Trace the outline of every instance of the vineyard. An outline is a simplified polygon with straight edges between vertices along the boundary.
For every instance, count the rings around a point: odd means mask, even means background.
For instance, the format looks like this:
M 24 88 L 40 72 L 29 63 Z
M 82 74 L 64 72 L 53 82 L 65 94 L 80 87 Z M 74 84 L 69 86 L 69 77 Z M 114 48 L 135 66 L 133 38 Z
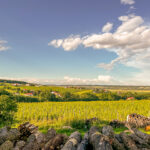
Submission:
M 137 113 L 146 116 L 150 116 L 150 101 L 148 100 L 144 100 L 140 101 L 106 101 L 86 102 L 53 102 L 33 103 L 18 103 L 18 112 L 16 113 L 15 118 L 18 122 L 12 126 L 18 126 L 18 124 L 28 121 L 40 127 L 52 127 L 59 128 L 66 125 L 70 125 L 72 123 L 77 120 L 83 120 L 81 121 L 91 118 L 96 117 L 100 120 L 99 124 L 103 126 L 102 122 L 105 122 L 106 125 L 108 121 L 115 119 L 122 121 L 126 120 L 126 116 L 129 114 L 133 113 Z
M 17 127 L 21 124 L 27 121 L 35 125 L 44 130 L 53 127 L 59 130 L 66 126 L 72 127 L 74 129 L 85 129 L 86 123 L 85 125 L 86 120 L 93 118 L 98 119 L 91 123 L 93 125 L 102 126 L 107 124 L 111 121 L 115 119 L 121 121 L 125 121 L 128 115 L 133 113 L 137 113 L 149 117 L 150 115 L 150 87 L 144 87 L 110 86 L 45 86 L 39 85 L 4 83 L 0 83 L 0 106 L 3 108 L 0 126 L 2 127 L 9 124 L 13 127 Z

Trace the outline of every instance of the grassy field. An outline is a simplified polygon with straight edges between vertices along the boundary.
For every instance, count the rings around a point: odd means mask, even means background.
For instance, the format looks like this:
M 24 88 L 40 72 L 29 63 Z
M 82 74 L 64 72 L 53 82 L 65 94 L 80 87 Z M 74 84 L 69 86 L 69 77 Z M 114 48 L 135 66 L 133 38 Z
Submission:
M 15 118 L 17 122 L 17 123 L 13 124 L 13 126 L 17 126 L 21 123 L 28 121 L 40 127 L 40 129 L 45 130 L 51 127 L 53 127 L 61 131 L 61 127 L 66 125 L 70 125 L 75 128 L 84 130 L 84 123 L 83 125 L 84 120 L 95 117 L 97 117 L 100 121 L 96 122 L 96 125 L 101 126 L 102 126 L 109 123 L 108 122 L 114 119 L 118 119 L 122 121 L 126 120 L 126 116 L 129 114 L 133 113 L 137 113 L 146 116 L 150 116 L 150 100 L 143 100 L 139 101 L 106 101 L 84 102 L 54 102 L 32 103 L 18 103 L 18 111 L 16 114 Z

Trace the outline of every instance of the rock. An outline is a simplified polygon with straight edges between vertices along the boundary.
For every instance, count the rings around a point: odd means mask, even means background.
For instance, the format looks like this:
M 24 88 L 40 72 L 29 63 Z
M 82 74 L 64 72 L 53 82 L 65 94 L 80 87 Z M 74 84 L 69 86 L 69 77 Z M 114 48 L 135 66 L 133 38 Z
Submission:
M 25 122 L 27 123 L 21 124 L 18 128 L 18 129 L 21 135 L 20 134 L 20 139 L 25 140 L 32 134 L 37 132 L 38 131 L 38 127 L 34 125 L 29 123 L 30 122 Z
M 92 145 L 94 150 L 113 150 L 112 146 L 111 145 L 108 137 L 100 133 L 98 128 L 96 127 L 91 127 L 89 133 L 89 141 L 91 145 Z
M 17 147 L 13 148 L 10 150 L 21 150 Z
M 45 134 L 42 133 L 38 131 L 34 130 L 34 132 L 29 135 L 29 134 L 25 135 L 27 136 L 25 141 L 21 140 L 22 136 L 20 136 L 20 131 L 19 133 L 18 129 L 7 127 L 0 129 L 0 150 L 150 150 L 150 135 L 142 132 L 135 128 L 132 128 L 127 122 L 126 125 L 130 132 L 130 134 L 125 134 L 127 133 L 123 132 L 119 134 L 115 134 L 113 130 L 112 126 L 109 125 L 102 128 L 101 133 L 98 127 L 91 127 L 89 131 L 90 132 L 87 132 L 82 140 L 81 134 L 77 131 L 73 133 L 68 137 L 62 134 L 56 134 L 56 131 L 53 129 L 49 129 L 47 133 Z M 31 130 L 36 126 L 28 124 L 27 123 L 26 128 L 30 127 Z M 67 127 L 68 129 L 71 127 Z M 149 127 L 148 125 L 147 128 Z
M 5 141 L 8 134 L 8 130 L 11 129 L 9 127 L 5 127 L 1 129 L 0 130 L 0 145 Z
M 13 146 L 13 143 L 10 141 L 6 141 L 0 146 L 0 150 L 12 150 Z
M 22 150 L 41 150 L 41 149 L 36 142 L 32 142 L 34 143 L 28 143 L 26 146 L 25 144 L 25 148 L 24 146 Z
M 84 136 L 83 140 L 81 142 L 78 146 L 77 150 L 86 150 L 89 144 L 88 145 L 88 140 L 89 136 L 87 132 Z
M 142 132 L 138 130 L 135 128 L 131 130 L 133 131 L 133 133 L 137 136 L 144 140 L 146 143 L 150 144 L 150 135 Z
M 102 129 L 103 136 L 104 135 L 108 137 L 109 137 L 109 143 L 112 145 L 113 149 L 118 150 L 125 150 L 125 148 L 123 144 L 118 141 L 115 137 L 115 135 L 112 127 L 110 126 L 104 126 Z
M 81 139 L 81 134 L 77 131 L 73 133 L 72 133 L 69 138 L 67 142 L 65 144 L 61 150 L 76 150 L 78 145 L 81 141 L 82 137 Z
M 34 134 L 31 134 L 27 140 L 27 142 L 23 148 L 22 150 L 40 150 L 40 148 L 36 140 L 36 138 Z
M 72 139 L 73 138 L 77 140 L 77 142 L 80 142 L 82 138 L 81 139 L 81 134 L 77 131 L 75 132 L 73 132 L 69 137 L 69 139 Z
M 74 129 L 70 126 L 63 126 L 62 129 L 66 129 L 70 130 Z
M 45 142 L 45 135 L 42 133 L 38 131 L 39 132 L 37 132 L 34 134 L 36 139 L 38 143 L 42 143 Z
M 126 149 L 129 150 L 138 150 L 138 149 L 135 142 L 125 133 L 123 131 L 121 134 L 120 132 L 120 137 L 121 137 Z
M 28 143 L 31 143 L 35 141 L 36 140 L 36 136 L 33 134 L 31 134 L 27 140 Z
M 16 144 L 15 148 L 16 148 L 20 149 L 24 147 L 26 143 L 24 142 L 26 141 L 18 141 Z
M 99 132 L 99 128 L 95 126 L 94 126 L 90 128 L 89 133 L 89 137 L 91 137 L 93 133 Z
M 44 147 L 45 143 L 45 136 L 42 132 L 41 134 L 39 131 L 35 133 L 30 135 L 27 140 L 27 142 L 23 148 L 23 150 L 31 150 L 29 149 L 34 150 L 40 150 Z
M 51 130 L 50 128 L 45 136 L 46 142 L 47 142 L 55 136 L 56 136 L 56 132 L 52 127 Z
M 112 127 L 110 126 L 104 126 L 102 129 L 102 133 L 106 136 L 111 137 L 109 138 L 114 138 L 114 132 Z
M 0 135 L 2 136 L 7 134 L 7 132 L 12 128 L 5 126 L 7 127 L 5 127 L 1 129 L 0 130 Z
M 20 136 L 20 132 L 15 128 L 11 128 L 13 129 L 10 129 L 8 133 L 7 140 L 13 141 L 19 139 Z
M 54 137 L 49 141 L 45 144 L 44 150 L 60 150 L 63 144 L 64 144 L 66 140 L 66 136 L 64 135 L 59 134 Z
M 37 144 L 38 142 L 39 147 L 43 148 L 45 143 L 46 139 L 44 134 L 38 131 L 39 132 L 37 132 L 34 134 L 35 136 Z
M 122 138 L 121 139 L 120 134 L 115 134 L 115 138 L 120 142 L 118 143 L 123 143 Z
M 146 148 L 150 149 L 150 145 L 147 143 L 146 142 L 146 141 L 139 137 L 134 134 L 130 134 L 129 137 L 131 137 L 131 139 L 135 141 L 137 146 L 137 147 L 141 149 L 142 148 Z
M 5 127 L 1 129 L 0 132 L 0 144 L 4 143 L 6 140 L 14 141 L 15 140 L 19 139 L 20 135 L 20 133 L 16 128 L 12 128 L 12 129 L 9 127 Z
M 145 126 L 150 125 L 150 118 L 148 118 L 144 116 L 134 113 L 135 114 L 131 114 L 127 116 L 127 123 L 132 127 L 147 127 Z

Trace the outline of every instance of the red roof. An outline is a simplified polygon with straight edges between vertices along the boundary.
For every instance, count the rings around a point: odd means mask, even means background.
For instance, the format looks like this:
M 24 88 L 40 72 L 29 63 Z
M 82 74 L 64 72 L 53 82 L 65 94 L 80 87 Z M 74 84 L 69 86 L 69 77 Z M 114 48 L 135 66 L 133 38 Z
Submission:
M 135 99 L 134 98 L 134 97 L 128 97 L 127 100 Z
M 33 95 L 33 93 L 27 93 L 24 95 Z

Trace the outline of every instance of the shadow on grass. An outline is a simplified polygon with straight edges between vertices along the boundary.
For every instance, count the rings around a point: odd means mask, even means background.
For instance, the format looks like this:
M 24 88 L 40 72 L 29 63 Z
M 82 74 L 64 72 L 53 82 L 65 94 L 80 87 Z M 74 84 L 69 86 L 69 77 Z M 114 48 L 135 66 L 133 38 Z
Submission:
M 9 121 L 10 120 L 6 121 L 0 121 L 0 128 L 2 128 L 6 126 L 12 127 L 12 125 L 21 123 L 17 120 L 13 120 Z

